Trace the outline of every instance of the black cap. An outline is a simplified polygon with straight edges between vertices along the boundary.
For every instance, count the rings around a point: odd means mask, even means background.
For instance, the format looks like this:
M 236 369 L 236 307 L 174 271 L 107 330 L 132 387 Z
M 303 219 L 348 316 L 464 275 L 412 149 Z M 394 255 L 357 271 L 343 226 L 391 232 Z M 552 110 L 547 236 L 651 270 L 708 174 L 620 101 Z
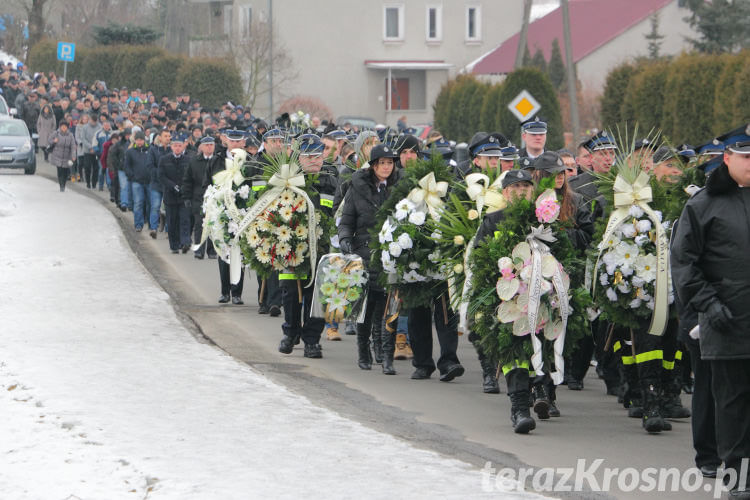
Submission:
M 209 135 L 207 136 L 205 136 L 200 139 L 200 143 L 201 145 L 206 144 L 215 144 L 215 141 L 213 137 Z
M 564 171 L 566 168 L 561 158 L 558 153 L 551 151 L 546 151 L 538 157 L 531 161 L 529 167 L 539 171 L 543 171 L 547 173 L 555 174 Z M 527 168 L 526 163 L 527 158 L 525 158 L 523 168 Z
M 409 134 L 405 134 L 400 136 L 399 136 L 394 147 L 399 154 L 403 152 L 403 151 L 412 150 L 419 153 L 421 149 L 421 145 L 419 139 L 413 135 Z
M 523 133 L 536 134 L 547 134 L 547 123 L 543 121 L 538 117 L 536 117 L 522 124 L 521 128 Z
M 146 139 L 145 135 L 143 131 L 139 131 L 135 133 L 134 139 L 136 140 L 140 139 L 144 140 Z
M 523 182 L 533 183 L 531 175 L 527 170 L 509 170 L 505 175 L 502 181 L 502 187 L 504 188 L 516 183 Z
M 675 151 L 667 146 L 662 146 L 656 150 L 653 155 L 653 164 L 656 165 L 664 162 L 668 160 L 676 157 Z
M 750 124 L 744 124 L 739 127 L 716 138 L 723 143 L 726 150 L 734 153 L 745 154 L 750 154 Z
M 597 133 L 590 137 L 584 146 L 586 149 L 592 152 L 607 149 L 617 149 L 617 146 L 614 140 L 606 130 Z
M 390 158 L 394 159 L 398 158 L 399 154 L 392 148 L 386 145 L 378 144 L 372 148 L 370 155 L 370 164 L 373 164 L 377 161 L 382 158 Z

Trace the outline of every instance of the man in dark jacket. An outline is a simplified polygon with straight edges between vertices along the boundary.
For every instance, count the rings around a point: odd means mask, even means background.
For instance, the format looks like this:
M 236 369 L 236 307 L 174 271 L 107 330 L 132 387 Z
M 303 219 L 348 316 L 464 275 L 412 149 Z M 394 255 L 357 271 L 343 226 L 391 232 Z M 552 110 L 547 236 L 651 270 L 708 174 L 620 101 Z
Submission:
M 305 345 L 304 358 L 322 358 L 322 350 L 319 342 L 325 323 L 322 318 L 311 318 L 310 314 L 313 295 L 313 287 L 303 288 L 303 297 L 300 303 L 297 290 L 297 280 L 308 281 L 312 276 L 298 276 L 291 273 L 280 273 L 279 278 L 282 290 L 282 297 L 285 321 L 282 326 L 283 336 L 278 349 L 281 353 L 290 354 L 301 337 Z M 333 199 L 337 185 L 337 170 L 333 167 L 323 165 L 323 145 L 318 136 L 313 134 L 304 134 L 298 138 L 300 157 L 300 165 L 305 173 L 318 175 L 313 184 L 314 193 L 310 198 L 316 209 L 328 217 L 332 216 Z M 325 254 L 329 246 L 323 242 L 319 247 L 319 255 Z
M 141 231 L 145 222 L 145 200 L 148 190 L 148 186 L 151 180 L 151 172 L 153 168 L 152 159 L 145 138 L 145 134 L 141 131 L 137 131 L 135 135 L 134 144 L 125 152 L 124 168 L 127 178 L 131 183 L 133 198 L 133 204 L 134 224 L 137 232 Z
M 169 243 L 171 252 L 175 254 L 181 249 L 183 254 L 187 252 L 190 247 L 190 211 L 183 201 L 180 190 L 183 178 L 190 160 L 184 153 L 187 136 L 181 133 L 177 133 L 171 137 L 171 153 L 161 156 L 158 169 L 158 177 L 164 195 L 163 199 L 166 209 Z
M 215 143 L 213 137 L 207 136 L 200 140 L 197 154 L 192 157 L 184 174 L 181 190 L 182 199 L 185 205 L 191 212 L 193 220 L 193 240 L 197 245 L 201 240 L 203 225 L 202 208 L 203 196 L 206 190 L 204 183 L 206 173 L 210 168 L 211 164 L 216 162 L 218 158 L 214 155 Z M 210 255 L 215 254 L 210 240 L 193 253 L 195 258 L 203 259 L 206 249 Z
M 37 91 L 33 90 L 28 94 L 28 100 L 23 104 L 22 117 L 32 135 L 35 146 L 36 147 L 38 140 L 37 127 L 37 123 L 41 110 L 38 100 Z
M 161 219 L 160 213 L 163 196 L 163 191 L 162 184 L 158 176 L 158 168 L 161 158 L 171 153 L 170 144 L 171 134 L 168 129 L 162 129 L 149 150 L 152 160 L 153 169 L 151 173 L 151 179 L 149 185 L 149 218 L 150 236 L 155 239 L 157 236 L 157 229 L 163 232 L 165 224 L 160 224 Z
M 705 188 L 688 201 L 680 218 L 672 246 L 671 261 L 674 285 L 680 301 L 685 307 L 699 313 L 699 334 L 702 359 L 710 361 L 716 413 L 716 431 L 719 456 L 724 462 L 726 470 L 733 471 L 734 478 L 730 486 L 730 498 L 750 498 L 746 477 L 740 478 L 740 470 L 750 455 L 750 325 L 750 254 L 747 250 L 750 246 L 750 124 L 725 135 L 724 163 L 709 175 Z M 746 482 L 738 485 L 737 478 Z

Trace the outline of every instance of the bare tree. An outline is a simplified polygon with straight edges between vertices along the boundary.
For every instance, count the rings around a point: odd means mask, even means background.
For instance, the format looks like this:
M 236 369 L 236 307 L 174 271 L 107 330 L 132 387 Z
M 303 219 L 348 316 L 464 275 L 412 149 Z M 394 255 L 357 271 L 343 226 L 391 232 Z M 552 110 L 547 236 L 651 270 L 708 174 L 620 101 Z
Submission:
M 267 96 L 269 92 L 280 93 L 286 84 L 297 78 L 298 74 L 292 65 L 293 61 L 283 46 L 279 42 L 279 38 L 269 28 L 267 23 L 254 20 L 247 31 L 232 38 L 228 44 L 228 51 L 235 61 L 239 68 L 245 83 L 245 91 L 247 103 L 252 109 L 260 100 L 262 96 Z M 272 83 L 268 80 L 271 67 L 273 72 Z
M 44 36 L 47 26 L 47 16 L 49 12 L 49 7 L 55 2 L 48 0 L 15 0 L 15 5 L 21 8 L 26 15 L 26 25 L 28 28 L 28 38 L 27 49 L 39 42 Z
M 67 41 L 76 42 L 90 42 L 92 38 L 92 27 L 97 26 L 104 26 L 113 21 L 119 24 L 126 24 L 145 25 L 152 24 L 154 9 L 151 2 L 147 0 L 67 0 L 59 5 L 59 9 L 55 9 L 52 14 L 60 21 L 58 34 Z

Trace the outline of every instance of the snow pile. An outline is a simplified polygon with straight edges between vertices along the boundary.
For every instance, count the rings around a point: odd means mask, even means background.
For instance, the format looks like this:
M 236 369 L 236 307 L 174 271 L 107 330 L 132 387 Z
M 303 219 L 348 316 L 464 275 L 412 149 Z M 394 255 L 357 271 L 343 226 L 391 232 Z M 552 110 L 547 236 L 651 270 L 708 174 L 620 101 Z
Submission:
M 483 498 L 481 475 L 474 466 L 411 446 L 311 403 L 211 346 L 196 342 L 175 316 L 166 293 L 160 290 L 129 250 L 110 214 L 95 202 L 73 192 L 59 193 L 55 184 L 40 177 L 0 177 L 0 188 L 15 195 L 23 208 L 0 220 L 0 315 L 4 323 L 0 339 L 0 405 L 4 425 L 0 426 L 0 489 L 3 499 L 43 498 L 48 499 L 195 499 L 400 497 Z M 501 498 L 542 498 L 532 494 L 508 493 Z

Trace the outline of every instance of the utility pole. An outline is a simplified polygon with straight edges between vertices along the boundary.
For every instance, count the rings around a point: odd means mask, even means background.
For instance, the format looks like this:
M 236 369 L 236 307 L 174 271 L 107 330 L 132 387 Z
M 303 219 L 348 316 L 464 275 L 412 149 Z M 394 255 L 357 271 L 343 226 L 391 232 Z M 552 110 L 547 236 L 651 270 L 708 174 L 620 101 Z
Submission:
M 274 107 L 273 96 L 273 37 L 274 33 L 273 26 L 273 0 L 268 0 L 268 8 L 269 14 L 268 18 L 269 32 L 269 73 L 268 77 L 269 83 L 269 113 L 268 120 L 273 120 Z
M 514 67 L 514 69 L 518 69 L 522 67 L 524 54 L 527 43 L 527 34 L 533 0 L 524 0 L 524 11 L 521 30 L 520 32 L 519 39 Z
M 571 119 L 573 131 L 573 139 L 575 143 L 579 138 L 579 132 L 580 128 L 577 104 L 577 90 L 571 36 L 569 10 L 568 0 L 561 0 L 561 4 L 563 19 L 564 42 L 566 57 L 567 79 L 568 92 L 570 104 Z

